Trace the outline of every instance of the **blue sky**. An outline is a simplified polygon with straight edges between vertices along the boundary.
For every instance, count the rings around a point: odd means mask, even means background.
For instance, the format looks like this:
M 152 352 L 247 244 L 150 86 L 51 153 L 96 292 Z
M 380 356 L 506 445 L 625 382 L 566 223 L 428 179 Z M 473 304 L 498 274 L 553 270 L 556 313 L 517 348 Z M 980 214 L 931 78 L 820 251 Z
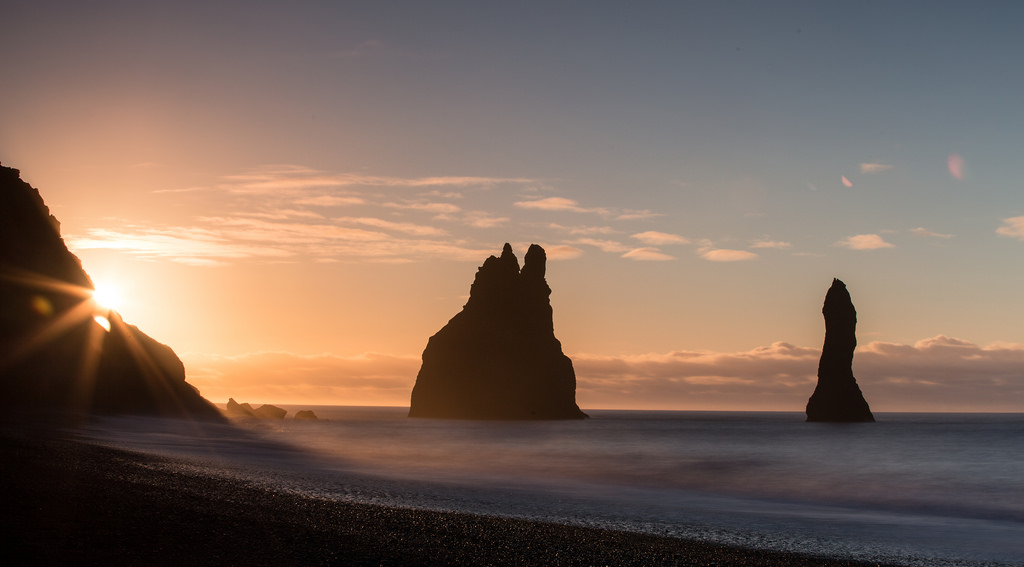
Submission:
M 389 370 L 394 389 L 371 400 L 404 398 L 425 340 L 462 306 L 476 266 L 508 240 L 520 251 L 533 241 L 549 249 L 557 334 L 581 371 L 581 390 L 601 404 L 686 407 L 753 403 L 732 389 L 714 399 L 672 385 L 729 381 L 709 370 L 695 379 L 680 368 L 650 379 L 653 387 L 627 389 L 644 372 L 623 369 L 618 390 L 593 386 L 607 371 L 587 361 L 693 352 L 705 356 L 768 356 L 774 343 L 821 348 L 820 303 L 833 276 L 846 281 L 860 313 L 860 343 L 931 348 L 940 336 L 978 349 L 952 358 L 1001 356 L 1002 409 L 1024 403 L 1022 378 L 1013 372 L 1024 337 L 1024 304 L 1016 299 L 1023 279 L 1024 202 L 1020 189 L 1024 42 L 1016 29 L 1023 8 L 1003 3 L 890 2 L 487 3 L 335 2 L 98 3 L 4 1 L 10 31 L 0 38 L 0 162 L 21 169 L 62 221 L 64 235 L 92 275 L 122 287 L 124 317 L 197 361 L 195 375 L 243 388 L 221 358 L 276 352 L 284 356 L 404 360 L 406 370 Z M 782 407 L 810 394 L 815 357 L 801 353 L 801 370 L 773 385 Z M 909 377 L 894 357 L 861 384 L 924 380 L 934 368 Z M 326 386 L 340 371 L 324 370 L 303 395 L 336 401 L 356 391 Z M 950 405 L 964 395 L 943 389 Z M 277 397 L 297 390 L 278 384 Z

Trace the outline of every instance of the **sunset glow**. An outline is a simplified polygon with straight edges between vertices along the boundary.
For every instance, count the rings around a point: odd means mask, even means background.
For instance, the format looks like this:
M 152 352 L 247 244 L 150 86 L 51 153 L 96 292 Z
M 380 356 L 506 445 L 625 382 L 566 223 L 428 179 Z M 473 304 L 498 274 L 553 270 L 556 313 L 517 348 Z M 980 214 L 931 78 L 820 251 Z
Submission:
M 1024 147 L 1018 97 L 1024 44 L 1014 26 L 1024 9 L 1013 6 L 974 11 L 906 6 L 743 4 L 742 15 L 719 3 L 650 5 L 624 12 L 611 6 L 402 3 L 400 15 L 377 5 L 186 3 L 174 7 L 105 2 L 67 4 L 56 10 L 20 1 L 0 42 L 4 103 L 0 113 L 0 160 L 38 190 L 97 288 L 77 315 L 137 326 L 181 355 L 190 382 L 216 403 L 229 397 L 285 403 L 407 405 L 426 341 L 465 305 L 477 268 L 508 241 L 518 251 L 536 242 L 547 250 L 555 333 L 576 368 L 580 408 L 739 409 L 800 410 L 811 392 L 823 338 L 822 299 L 834 276 L 846 281 L 858 312 L 857 379 L 876 410 L 1024 411 L 1024 263 L 1024 206 L 1016 148 Z M 40 295 L 29 307 L 42 318 L 53 316 L 53 307 Z

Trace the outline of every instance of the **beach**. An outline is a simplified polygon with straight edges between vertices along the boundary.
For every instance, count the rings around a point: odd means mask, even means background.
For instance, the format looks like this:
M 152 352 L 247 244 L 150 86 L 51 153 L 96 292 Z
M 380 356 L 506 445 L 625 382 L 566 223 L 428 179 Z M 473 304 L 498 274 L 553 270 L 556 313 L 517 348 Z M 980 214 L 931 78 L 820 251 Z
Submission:
M 74 427 L 55 427 L 38 421 L 7 421 L 0 430 L 0 450 L 4 464 L 2 476 L 4 549 L 22 565 L 175 565 L 188 564 L 223 565 L 629 565 L 848 566 L 877 564 L 737 548 L 688 540 L 524 520 L 353 503 L 286 492 L 264 485 L 219 476 L 187 462 L 96 445 L 75 434 Z

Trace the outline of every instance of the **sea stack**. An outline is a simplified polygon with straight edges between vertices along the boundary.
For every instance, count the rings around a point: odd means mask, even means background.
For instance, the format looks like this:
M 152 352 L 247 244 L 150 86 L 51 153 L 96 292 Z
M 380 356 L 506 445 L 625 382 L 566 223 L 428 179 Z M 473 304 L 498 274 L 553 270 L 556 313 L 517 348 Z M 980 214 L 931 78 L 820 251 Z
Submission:
M 462 419 L 545 420 L 587 418 L 575 402 L 575 375 L 572 362 L 563 352 L 553 332 L 552 309 L 549 300 L 551 291 L 545 280 L 546 255 L 541 245 L 531 245 L 525 257 L 522 271 L 510 245 L 506 242 L 500 257 L 490 256 L 478 270 L 466 306 L 437 333 L 428 340 L 411 398 L 410 417 Z
M 849 293 L 844 283 L 835 278 L 826 295 L 822 311 L 825 319 L 826 332 L 818 370 L 818 383 L 806 406 L 807 422 L 875 422 L 873 416 L 852 372 L 852 365 L 856 341 L 856 312 Z
M 0 166 L 0 395 L 5 407 L 29 411 L 50 410 L 92 413 L 128 413 L 222 420 L 218 410 L 185 381 L 184 366 L 172 350 L 122 320 L 118 313 L 100 308 L 92 299 L 93 284 L 78 260 L 67 248 L 59 232 L 59 223 L 49 212 L 38 191 L 22 180 L 17 169 Z

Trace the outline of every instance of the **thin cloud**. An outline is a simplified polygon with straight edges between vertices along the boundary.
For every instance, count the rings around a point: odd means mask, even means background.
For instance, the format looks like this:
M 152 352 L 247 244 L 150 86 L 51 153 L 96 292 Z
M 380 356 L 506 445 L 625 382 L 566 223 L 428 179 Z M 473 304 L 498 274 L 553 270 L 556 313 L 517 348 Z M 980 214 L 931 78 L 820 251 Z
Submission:
M 541 199 L 515 202 L 514 206 L 525 209 L 548 211 L 568 211 L 580 213 L 590 213 L 607 214 L 607 209 L 591 208 L 587 208 L 581 207 L 577 201 L 571 199 L 560 197 L 550 197 Z
M 655 213 L 649 210 L 627 210 L 616 216 L 615 219 L 620 221 L 629 220 L 644 220 L 659 217 L 664 215 L 660 213 Z
M 844 186 L 848 188 L 849 188 L 853 187 L 853 183 L 845 176 L 841 176 L 841 181 Z
M 1001 235 L 1016 238 L 1020 240 L 1024 240 L 1024 216 L 1020 216 L 1003 219 L 1003 226 L 997 228 L 996 232 Z
M 306 197 L 294 201 L 295 204 L 325 207 L 352 206 L 365 204 L 366 200 L 362 197 L 354 196 L 320 195 L 316 196 Z
M 448 233 L 441 229 L 435 227 L 406 223 L 395 222 L 371 217 L 341 217 L 333 220 L 341 223 L 358 224 L 420 236 L 443 236 Z
M 678 235 L 668 233 L 653 231 L 648 231 L 631 235 L 631 237 L 647 244 L 655 246 L 679 244 L 686 244 L 690 242 L 688 239 Z
M 567 245 L 556 245 L 552 246 L 544 247 L 548 259 L 557 260 L 573 259 L 580 257 L 583 253 L 582 249 Z
M 494 216 L 486 212 L 480 211 L 471 211 L 462 216 L 462 221 L 468 225 L 477 228 L 492 228 L 504 225 L 510 221 L 510 218 L 504 217 Z
M 761 249 L 787 249 L 791 247 L 791 242 L 779 241 L 767 239 L 762 239 L 751 242 L 750 248 Z
M 436 202 L 429 202 L 417 201 L 415 202 L 391 202 L 383 203 L 383 206 L 391 208 L 414 210 L 431 213 L 442 214 L 451 214 L 460 212 L 462 210 L 459 206 L 452 203 Z
M 890 170 L 893 166 L 889 164 L 879 163 L 861 163 L 859 166 L 860 172 L 863 174 L 874 174 L 884 172 Z
M 707 260 L 717 262 L 732 262 L 752 260 L 758 258 L 757 254 L 746 250 L 724 249 L 709 249 L 699 253 L 700 257 Z
M 921 237 L 938 238 L 947 239 L 955 237 L 953 234 L 946 234 L 934 232 L 925 228 L 921 227 L 916 227 L 918 228 L 910 229 L 910 233 L 916 236 Z
M 592 246 L 597 248 L 605 252 L 614 253 L 622 253 L 630 251 L 631 247 L 615 241 L 589 238 L 581 238 L 570 241 L 570 244 L 576 244 Z
M 848 237 L 835 243 L 835 245 L 848 248 L 854 250 L 870 250 L 888 248 L 892 248 L 896 246 L 886 241 L 880 236 L 876 234 L 861 234 Z
M 673 256 L 663 253 L 659 249 L 651 247 L 633 249 L 621 255 L 622 258 L 640 261 L 667 261 L 676 259 Z
M 527 184 L 536 181 L 528 178 L 508 178 L 473 176 L 443 176 L 408 178 L 347 173 L 339 174 L 330 174 L 303 166 L 293 165 L 274 165 L 239 174 L 229 175 L 222 178 L 227 182 L 220 187 L 230 192 L 258 194 L 282 191 L 297 191 L 335 187 L 383 187 L 406 188 L 453 187 L 479 187 L 486 188 L 501 184 Z

